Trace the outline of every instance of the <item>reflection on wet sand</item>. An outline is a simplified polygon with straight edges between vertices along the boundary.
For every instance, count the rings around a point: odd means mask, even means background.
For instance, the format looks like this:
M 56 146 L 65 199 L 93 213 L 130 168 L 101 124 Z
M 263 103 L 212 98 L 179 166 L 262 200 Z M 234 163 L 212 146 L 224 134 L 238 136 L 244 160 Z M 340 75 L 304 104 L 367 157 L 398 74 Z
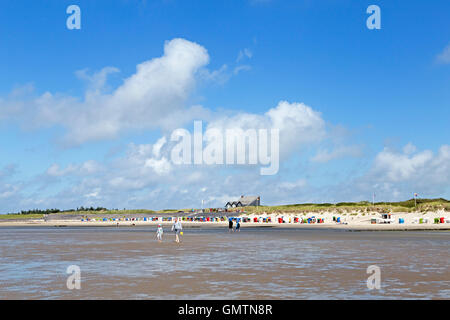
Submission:
M 330 230 L 320 230 L 256 228 L 245 229 L 240 233 L 229 234 L 226 229 L 186 229 L 182 244 L 175 244 L 173 234 L 166 230 L 163 243 L 155 241 L 155 227 L 115 228 L 55 228 L 37 227 L 17 228 L 2 228 L 0 236 L 0 299 L 322 299 L 421 298 L 450 299 L 450 283 L 449 258 L 450 232 L 353 232 Z M 66 286 L 66 268 L 70 265 L 78 265 L 81 269 L 81 290 L 68 290 Z M 381 290 L 369 290 L 366 285 L 368 275 L 365 271 L 369 265 L 378 265 L 381 269 Z

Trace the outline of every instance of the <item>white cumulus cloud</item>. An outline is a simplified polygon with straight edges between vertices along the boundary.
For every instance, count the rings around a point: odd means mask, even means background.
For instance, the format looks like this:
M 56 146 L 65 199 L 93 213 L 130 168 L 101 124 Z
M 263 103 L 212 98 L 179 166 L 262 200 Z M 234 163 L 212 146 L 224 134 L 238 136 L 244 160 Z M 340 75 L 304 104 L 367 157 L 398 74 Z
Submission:
M 16 116 L 20 114 L 27 114 L 30 121 L 34 126 L 60 126 L 66 129 L 65 141 L 70 144 L 81 144 L 88 141 L 106 139 L 117 137 L 122 131 L 144 129 L 171 128 L 181 125 L 192 118 L 203 114 L 205 110 L 198 106 L 186 106 L 187 101 L 196 83 L 196 73 L 209 63 L 209 56 L 205 48 L 193 42 L 183 39 L 174 39 L 165 43 L 164 48 L 164 54 L 160 57 L 149 60 L 137 65 L 136 73 L 125 79 L 121 85 L 110 93 L 104 92 L 104 88 L 108 74 L 119 72 L 115 67 L 107 67 L 92 75 L 88 75 L 86 69 L 76 73 L 78 77 L 88 80 L 90 84 L 83 98 L 47 92 L 37 97 L 26 100 L 23 96 L 30 91 L 18 95 L 12 95 L 6 99 L 0 100 L 1 113 L 0 118 Z

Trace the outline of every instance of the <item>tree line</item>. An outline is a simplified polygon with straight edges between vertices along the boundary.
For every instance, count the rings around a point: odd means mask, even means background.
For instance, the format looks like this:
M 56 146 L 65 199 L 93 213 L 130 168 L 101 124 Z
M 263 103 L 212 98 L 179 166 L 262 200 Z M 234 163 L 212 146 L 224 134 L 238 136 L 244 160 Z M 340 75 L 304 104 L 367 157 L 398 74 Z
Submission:
M 42 209 L 23 210 L 18 213 L 8 213 L 11 214 L 19 214 L 23 215 L 36 214 L 51 214 L 69 212 L 90 211 L 105 211 L 109 210 L 103 207 L 97 207 L 95 208 L 91 206 L 92 207 L 84 207 L 82 206 L 76 209 L 61 210 L 59 209 L 50 209 L 40 210 Z

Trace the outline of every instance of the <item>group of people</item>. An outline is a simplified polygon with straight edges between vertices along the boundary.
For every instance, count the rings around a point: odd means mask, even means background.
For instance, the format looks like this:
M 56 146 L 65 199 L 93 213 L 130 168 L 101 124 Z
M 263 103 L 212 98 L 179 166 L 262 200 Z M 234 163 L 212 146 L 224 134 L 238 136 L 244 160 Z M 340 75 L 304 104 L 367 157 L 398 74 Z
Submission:
M 175 234 L 175 242 L 179 243 L 180 241 L 180 235 L 182 236 L 183 234 L 182 229 L 181 218 L 176 218 L 172 226 L 172 230 Z M 234 226 L 234 220 L 233 218 L 229 218 L 229 232 L 240 232 L 240 219 L 236 219 L 236 223 Z M 162 242 L 164 230 L 161 224 L 158 224 L 156 235 L 158 242 Z
M 172 226 L 172 230 L 175 234 L 175 242 L 179 243 L 180 241 L 180 235 L 183 235 L 182 229 L 181 220 L 180 218 L 176 218 Z M 157 233 L 156 231 L 157 240 L 160 242 L 162 242 L 163 234 L 164 232 L 161 224 L 158 224 Z
M 233 218 L 229 218 L 229 232 L 240 232 L 240 219 L 236 219 L 236 223 L 234 227 L 233 224 Z

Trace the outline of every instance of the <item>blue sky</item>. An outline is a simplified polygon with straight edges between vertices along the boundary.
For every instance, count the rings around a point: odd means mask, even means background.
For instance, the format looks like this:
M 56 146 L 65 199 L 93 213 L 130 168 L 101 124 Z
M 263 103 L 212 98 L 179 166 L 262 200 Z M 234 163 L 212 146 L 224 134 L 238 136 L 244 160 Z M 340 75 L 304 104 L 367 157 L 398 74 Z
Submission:
M 424 197 L 450 197 L 449 139 L 450 99 L 450 44 L 449 1 L 439 1 L 427 5 L 422 1 L 288 1 L 278 0 L 206 1 L 147 0 L 83 1 L 7 1 L 0 2 L 0 212 L 49 207 L 69 208 L 84 205 L 136 208 L 198 207 L 202 198 L 211 206 L 220 206 L 225 199 L 243 194 L 261 194 L 263 204 L 367 200 L 375 191 L 378 200 L 400 200 L 410 198 L 415 191 Z M 161 137 L 169 137 L 172 129 L 182 127 L 191 130 L 194 118 L 212 124 L 247 118 L 263 119 L 269 110 L 276 109 L 283 121 L 291 120 L 277 108 L 281 101 L 288 101 L 291 112 L 305 112 L 303 104 L 318 114 L 321 119 L 303 130 L 282 128 L 281 135 L 302 137 L 283 146 L 289 153 L 280 159 L 280 170 L 276 176 L 262 178 L 255 167 L 199 167 L 179 168 L 172 165 L 165 173 L 138 168 L 153 156 L 150 151 Z M 181 93 L 167 83 L 164 97 L 148 95 L 140 103 L 150 106 L 145 111 L 126 99 L 113 108 L 91 110 L 106 97 L 114 93 L 136 72 L 136 65 L 164 56 L 164 45 L 174 39 L 180 39 L 207 51 L 208 62 L 194 62 L 195 69 Z M 99 90 L 101 94 L 91 105 L 85 95 L 93 89 L 92 77 L 106 67 L 114 67 Z M 369 30 L 366 26 L 367 6 L 377 4 L 381 10 L 381 30 Z M 81 30 L 68 30 L 66 7 L 77 4 L 81 10 Z M 109 133 L 101 130 L 111 127 L 117 117 L 131 122 Z M 164 164 L 169 151 L 163 148 L 155 163 Z M 51 94 L 44 111 L 41 101 L 46 92 Z M 155 74 L 158 83 L 167 81 L 167 77 Z M 173 127 L 167 126 L 167 119 L 174 118 Z M 190 111 L 196 105 L 201 111 Z M 91 127 L 83 129 L 86 120 Z M 118 108 L 120 116 L 112 114 Z

